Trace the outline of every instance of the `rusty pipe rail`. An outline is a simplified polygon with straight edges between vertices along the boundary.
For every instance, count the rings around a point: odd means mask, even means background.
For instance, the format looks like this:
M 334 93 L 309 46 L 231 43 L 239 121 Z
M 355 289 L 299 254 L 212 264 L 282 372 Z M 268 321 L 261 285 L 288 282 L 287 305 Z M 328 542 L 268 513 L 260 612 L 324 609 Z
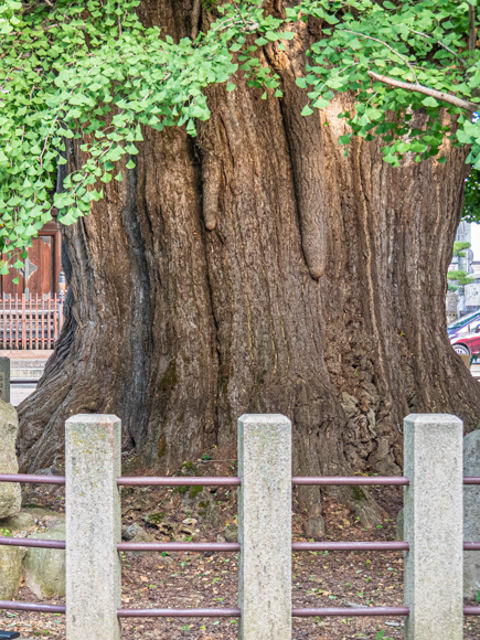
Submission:
M 19 601 L 0 601 L 0 609 L 10 610 L 31 611 L 47 613 L 55 613 L 66 614 L 66 607 L 63 605 L 53 605 L 34 603 L 25 602 Z
M 117 486 L 238 486 L 242 483 L 239 477 L 213 477 L 187 476 L 185 477 L 177 476 L 175 477 L 121 477 L 117 479 Z
M 400 616 L 408 616 L 410 612 L 409 608 L 405 607 L 367 607 L 349 608 L 292 608 L 292 617 L 328 617 L 333 616 L 350 617 L 383 616 L 381 617 Z
M 144 543 L 122 542 L 117 544 L 117 551 L 157 551 L 161 552 L 170 551 L 172 552 L 177 551 L 204 552 L 208 551 L 219 552 L 237 552 L 241 550 L 241 545 L 238 543 L 205 543 L 183 542 L 177 543 L 173 542 L 161 543 Z
M 354 476 L 350 477 L 328 476 L 312 477 L 314 476 L 302 477 L 294 476 L 292 479 L 292 485 L 339 486 L 348 486 L 352 485 L 356 486 L 379 485 L 398 485 L 405 486 L 409 484 L 409 479 L 405 477 L 400 477 L 394 476 L 390 477 L 370 476 Z
M 66 549 L 66 542 L 57 540 L 49 540 L 26 538 L 0 537 L 0 545 L 11 546 L 29 547 L 36 548 L 59 549 Z
M 212 478 L 208 477 L 194 476 L 180 477 L 119 477 L 116 483 L 120 486 L 205 486 L 213 485 L 232 486 L 237 486 L 241 485 L 241 479 L 237 477 Z M 342 486 L 347 485 L 398 485 L 405 486 L 409 484 L 409 479 L 404 477 L 334 477 L 292 477 L 292 485 Z
M 13 482 L 18 483 L 41 484 L 59 484 L 57 485 L 65 484 L 65 476 L 34 475 L 30 474 L 0 474 L 0 482 Z
M 241 616 L 241 610 L 237 608 L 213 609 L 153 609 L 119 609 L 117 613 L 118 617 L 136 617 L 140 618 L 153 617 L 182 617 L 187 618 L 222 617 L 229 617 L 233 618 Z
M 392 541 L 373 541 L 357 542 L 353 541 L 351 542 L 296 542 L 292 543 L 292 550 L 295 551 L 408 551 L 410 546 L 408 542 Z

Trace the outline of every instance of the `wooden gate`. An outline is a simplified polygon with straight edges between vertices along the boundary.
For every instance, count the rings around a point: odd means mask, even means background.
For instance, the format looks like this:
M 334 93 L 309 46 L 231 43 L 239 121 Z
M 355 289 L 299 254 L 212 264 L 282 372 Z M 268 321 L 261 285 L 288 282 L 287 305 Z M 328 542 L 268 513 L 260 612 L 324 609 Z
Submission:
M 28 297 L 15 295 L 7 298 L 2 298 L 0 308 L 0 349 L 52 349 L 63 324 L 63 300 L 55 296 L 51 297 L 33 296 Z
M 11 269 L 9 274 L 0 277 L 0 349 L 52 349 L 63 323 L 63 299 L 59 284 L 61 269 L 61 236 L 59 226 L 55 221 L 47 224 L 33 240 L 23 270 Z M 12 281 L 19 277 L 18 284 Z
M 33 239 L 32 246 L 28 250 L 28 254 L 23 270 L 11 269 L 8 275 L 0 276 L 0 293 L 2 298 L 25 294 L 27 298 L 33 296 L 52 297 L 59 294 L 58 284 L 61 270 L 61 236 L 59 226 L 56 222 L 49 222 L 40 232 L 38 237 Z M 17 285 L 13 281 L 16 277 L 20 278 Z

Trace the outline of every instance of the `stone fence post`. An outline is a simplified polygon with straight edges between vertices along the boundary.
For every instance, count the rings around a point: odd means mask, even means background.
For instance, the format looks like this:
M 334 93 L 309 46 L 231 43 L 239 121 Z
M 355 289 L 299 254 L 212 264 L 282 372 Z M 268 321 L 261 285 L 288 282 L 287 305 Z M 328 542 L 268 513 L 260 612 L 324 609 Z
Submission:
M 291 423 L 285 416 L 273 415 L 243 415 L 238 422 L 238 458 L 241 481 L 238 510 L 239 524 L 239 540 L 242 546 L 239 563 L 239 604 L 241 611 L 239 640 L 291 640 L 292 587 L 291 582 L 291 546 L 292 542 L 291 521 L 292 514 L 291 497 L 292 460 L 291 443 Z
M 66 598 L 67 605 L 66 620 L 66 632 L 68 640 L 85 640 L 90 637 L 105 640 L 120 640 L 120 629 L 117 614 L 121 601 L 121 576 L 117 545 L 120 540 L 120 502 L 117 479 L 121 474 L 121 422 L 116 416 L 87 414 L 74 416 L 66 421 Z
M 430 414 L 426 415 L 409 415 L 404 422 L 405 475 L 410 479 L 409 486 L 405 489 L 404 512 L 405 539 L 411 546 L 405 557 L 405 603 L 411 610 L 405 622 L 405 640 L 463 640 L 463 478 L 462 449 L 463 423 L 459 418 L 450 415 Z
M 6 357 L 0 357 L 0 399 L 10 404 L 10 390 L 11 368 L 10 358 Z

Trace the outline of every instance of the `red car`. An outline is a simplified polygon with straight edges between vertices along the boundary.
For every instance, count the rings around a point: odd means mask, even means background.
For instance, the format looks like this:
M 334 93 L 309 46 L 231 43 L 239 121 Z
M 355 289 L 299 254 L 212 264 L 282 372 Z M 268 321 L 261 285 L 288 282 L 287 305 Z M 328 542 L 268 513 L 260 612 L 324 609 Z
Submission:
M 472 356 L 480 355 L 480 322 L 477 322 L 470 324 L 467 331 L 458 333 L 455 337 L 451 337 L 450 341 L 453 348 L 457 353 Z

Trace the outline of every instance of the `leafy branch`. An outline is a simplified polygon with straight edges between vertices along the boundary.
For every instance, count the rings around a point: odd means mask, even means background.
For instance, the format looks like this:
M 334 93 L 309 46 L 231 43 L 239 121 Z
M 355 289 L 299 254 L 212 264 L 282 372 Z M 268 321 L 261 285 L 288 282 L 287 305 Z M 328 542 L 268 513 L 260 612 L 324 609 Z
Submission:
M 225 83 L 227 92 L 235 89 L 235 77 L 242 72 L 251 87 L 262 89 L 264 100 L 270 94 L 282 98 L 281 81 L 258 53 L 263 46 L 286 51 L 300 21 L 317 20 L 321 35 L 307 53 L 306 73 L 296 83 L 307 91 L 309 102 L 302 113 L 306 116 L 329 106 L 337 93 L 349 92 L 355 102 L 353 111 L 342 113 L 350 131 L 339 140 L 347 145 L 353 135 L 382 140 L 385 161 L 397 167 L 408 153 L 418 162 L 434 156 L 442 163 L 441 148 L 446 137 L 454 144 L 470 147 L 468 162 L 480 171 L 480 124 L 472 119 L 480 94 L 480 52 L 477 45 L 478 0 L 458 1 L 405 0 L 399 4 L 386 0 L 298 0 L 296 6 L 286 8 L 284 19 L 268 12 L 261 0 L 195 2 L 191 37 L 176 42 L 155 27 L 144 27 L 136 15 L 139 0 L 64 0 L 24 3 L 14 0 L 0 2 L 0 253 L 7 267 L 26 255 L 24 250 L 57 208 L 60 222 L 71 224 L 91 211 L 92 202 L 103 198 L 102 184 L 123 179 L 124 170 L 134 170 L 144 128 L 184 127 L 191 136 L 196 135 L 197 122 L 210 118 L 206 94 L 207 86 Z M 67 162 L 64 156 L 68 139 L 80 140 L 83 160 L 78 170 L 67 174 L 61 193 L 54 194 L 58 166 Z M 201 6 L 213 11 L 216 17 L 206 33 L 199 32 Z

